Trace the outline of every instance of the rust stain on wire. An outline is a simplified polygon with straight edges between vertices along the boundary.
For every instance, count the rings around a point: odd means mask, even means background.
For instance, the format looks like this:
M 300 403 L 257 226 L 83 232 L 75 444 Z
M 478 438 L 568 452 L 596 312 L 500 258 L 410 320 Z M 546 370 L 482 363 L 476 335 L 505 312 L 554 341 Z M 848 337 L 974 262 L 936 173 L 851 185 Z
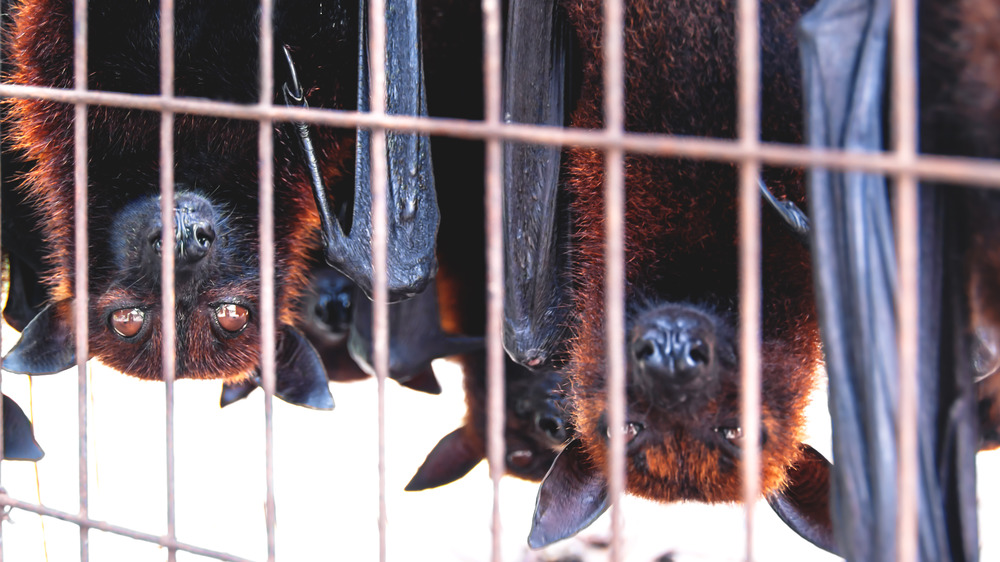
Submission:
M 624 8 L 622 0 L 605 0 L 603 36 L 605 134 L 616 143 L 605 150 L 605 200 L 606 228 L 605 265 L 606 269 L 605 296 L 607 357 L 608 424 L 612 429 L 609 444 L 609 501 L 612 506 L 611 517 L 612 541 L 610 559 L 614 562 L 624 561 L 623 518 L 620 499 L 624 495 L 626 482 L 625 437 L 621 429 L 625 423 L 625 355 L 622 337 L 625 332 L 625 200 L 624 152 L 620 144 L 625 129 L 624 80 Z
M 897 309 L 898 316 L 899 374 L 899 400 L 896 423 L 897 431 L 897 498 L 896 551 L 897 561 L 905 562 L 917 559 L 918 506 L 917 393 L 918 302 L 917 195 L 917 179 L 905 166 L 898 175 L 895 208 L 897 231 L 899 286 Z M 904 164 L 915 160 L 917 143 L 915 3 L 911 0 L 898 0 L 893 3 L 893 65 L 894 135 L 896 155 Z
M 167 540 L 176 541 L 175 468 L 174 445 L 175 441 L 174 420 L 176 351 L 175 288 L 174 252 L 165 250 L 174 247 L 174 144 L 173 140 L 174 114 L 165 109 L 161 114 L 160 141 L 161 240 L 161 247 L 165 249 L 161 254 L 162 340 L 162 376 L 165 384 L 166 462 L 166 489 L 167 495 L 166 514 Z M 160 91 L 165 100 L 173 97 L 174 66 L 174 13 L 172 0 L 162 0 L 160 7 Z M 168 548 L 168 562 L 176 561 L 176 549 Z
M 744 435 L 741 464 L 743 483 L 743 497 L 745 512 L 746 560 L 753 560 L 754 544 L 754 507 L 760 495 L 760 427 L 761 361 L 760 357 L 761 285 L 760 208 L 757 184 L 760 172 L 760 162 L 748 156 L 741 162 L 739 179 L 740 333 L 741 397 L 741 425 Z M 739 144 L 749 152 L 759 143 L 760 71 L 758 0 L 739 0 L 738 5 L 737 37 L 738 41 L 738 110 Z
M 504 435 L 505 421 L 505 352 L 502 346 L 504 285 L 503 271 L 502 188 L 502 145 L 500 139 L 493 137 L 486 141 L 485 197 L 486 213 L 487 295 L 487 455 L 493 487 L 491 561 L 498 562 L 502 561 L 502 526 L 500 514 L 500 480 L 504 474 L 506 464 Z M 502 118 L 501 83 L 501 22 L 500 3 L 496 0 L 482 0 L 484 35 L 484 70 L 485 122 L 489 125 L 498 125 Z
M 389 351 L 387 253 L 387 177 L 386 133 L 384 128 L 374 127 L 371 131 L 371 152 L 372 232 L 371 237 L 373 280 L 373 360 L 377 380 L 378 420 L 378 500 L 379 558 L 381 562 L 386 561 L 387 527 L 385 446 L 385 384 L 389 371 Z M 385 115 L 386 82 L 385 63 L 386 28 L 385 23 L 386 8 L 384 0 L 371 0 L 368 17 L 369 44 L 370 106 L 372 115 L 378 117 Z
M 592 130 L 559 128 L 550 126 L 504 123 L 493 125 L 477 121 L 397 115 L 381 115 L 329 109 L 248 106 L 218 101 L 178 98 L 168 101 L 159 96 L 97 92 L 85 92 L 41 87 L 0 84 L 0 97 L 25 98 L 160 111 L 166 109 L 178 113 L 215 116 L 221 118 L 282 121 L 296 121 L 342 128 L 378 128 L 480 140 L 494 138 L 537 144 L 566 145 L 598 149 L 619 147 L 630 153 L 725 162 L 740 162 L 750 158 L 766 165 L 822 168 L 888 174 L 911 173 L 921 180 L 964 184 L 995 188 L 1000 187 L 1000 163 L 995 160 L 921 154 L 914 160 L 902 159 L 897 154 L 877 152 L 868 153 L 761 142 L 752 147 L 744 146 L 737 140 L 644 133 L 626 133 L 620 136 Z
M 74 133 L 74 165 L 75 187 L 74 211 L 75 229 L 74 241 L 75 259 L 74 317 L 75 321 L 75 348 L 78 370 L 79 475 L 79 517 L 86 518 L 88 514 L 88 497 L 87 374 L 86 362 L 89 355 L 88 338 L 88 257 L 87 226 L 88 175 L 87 164 L 87 104 L 79 101 L 75 106 Z M 74 90 L 79 94 L 87 89 L 87 5 L 85 0 L 74 0 Z M 89 527 L 80 527 L 80 548 L 81 562 L 89 562 Z
M 276 384 L 275 360 L 276 350 L 276 323 L 274 279 L 275 275 L 274 258 L 273 151 L 273 121 L 261 117 L 259 131 L 259 209 L 261 345 L 261 385 L 264 390 L 265 438 L 265 475 L 266 485 L 265 520 L 267 539 L 267 561 L 273 562 L 275 558 L 276 505 L 274 491 L 273 400 Z M 260 80 L 259 107 L 269 107 L 272 101 L 273 65 L 272 0 L 261 0 L 261 7 L 259 52 L 260 66 Z

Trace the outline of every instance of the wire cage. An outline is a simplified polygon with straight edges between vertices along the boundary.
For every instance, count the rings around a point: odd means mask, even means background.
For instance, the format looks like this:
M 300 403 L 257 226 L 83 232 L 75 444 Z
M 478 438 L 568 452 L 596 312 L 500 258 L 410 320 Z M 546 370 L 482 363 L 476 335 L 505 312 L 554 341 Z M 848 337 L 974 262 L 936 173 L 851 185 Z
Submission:
M 918 559 L 917 455 L 917 181 L 934 181 L 1000 187 L 1000 162 L 918 154 L 916 64 L 896 64 L 892 81 L 894 151 L 858 152 L 761 142 L 759 118 L 760 44 L 758 0 L 738 1 L 738 130 L 735 139 L 696 138 L 625 131 L 624 0 L 604 0 L 604 130 L 586 130 L 508 123 L 501 100 L 503 2 L 482 0 L 484 120 L 476 121 L 386 114 L 385 0 L 369 0 L 370 110 L 354 111 L 274 106 L 272 0 L 260 0 L 260 103 L 242 104 L 174 96 L 174 7 L 171 1 L 160 2 L 160 94 L 139 95 L 87 90 L 87 3 L 76 1 L 74 89 L 53 89 L 3 83 L 0 97 L 49 100 L 75 107 L 76 225 L 87 225 L 87 107 L 104 105 L 161 113 L 160 179 L 164 244 L 172 243 L 174 186 L 174 120 L 181 115 L 213 116 L 259 122 L 260 298 L 262 405 L 250 400 L 228 420 L 212 419 L 218 432 L 210 443 L 192 410 L 214 408 L 217 397 L 202 385 L 175 382 L 173 255 L 163 251 L 163 366 L 164 387 L 129 380 L 122 383 L 87 364 L 87 329 L 76 330 L 77 386 L 71 390 L 48 379 L 3 378 L 4 391 L 51 388 L 52 408 L 77 407 L 77 490 L 60 481 L 75 501 L 53 500 L 1 493 L 0 504 L 8 508 L 0 550 L 14 560 L 23 512 L 39 513 L 53 538 L 40 559 L 78 559 L 259 560 L 328 558 L 367 559 L 460 558 L 464 555 L 442 546 L 472 532 L 476 559 L 505 560 L 524 555 L 522 530 L 506 524 L 504 466 L 504 403 L 502 193 L 503 142 L 590 147 L 605 154 L 607 249 L 606 325 L 608 333 L 625 333 L 624 158 L 629 153 L 733 163 L 739 167 L 741 425 L 748 444 L 760 435 L 760 212 L 758 179 L 762 165 L 847 170 L 894 177 L 899 248 L 899 356 L 897 553 L 900 560 Z M 386 382 L 389 365 L 388 296 L 386 285 L 386 184 L 385 133 L 391 129 L 480 141 L 485 145 L 487 271 L 488 457 L 492 491 L 460 489 L 405 506 L 389 490 L 401 451 L 428 451 L 438 433 L 409 419 L 444 410 L 455 419 L 462 408 L 441 404 L 458 393 L 446 384 L 445 397 L 419 397 L 405 403 Z M 372 130 L 372 222 L 375 382 L 338 388 L 338 410 L 331 414 L 275 410 L 275 272 L 272 131 L 283 122 Z M 625 502 L 625 436 L 610 432 L 610 534 L 599 550 L 616 561 L 655 557 L 629 548 L 623 516 L 631 509 L 644 518 L 646 508 Z M 744 496 L 743 534 L 727 544 L 747 560 L 764 551 L 757 508 L 760 492 L 758 447 L 743 450 Z M 99 481 L 111 489 L 116 479 L 136 485 L 136 472 L 159 475 L 164 466 L 164 481 L 117 492 L 134 502 L 151 503 L 163 517 L 107 508 L 94 492 Z M 916 61 L 916 5 L 910 0 L 894 2 L 892 60 Z M 625 359 L 620 345 L 608 347 L 608 426 L 623 427 L 625 422 Z M 337 436 L 323 434 L 321 416 L 338 416 L 346 410 L 368 427 L 341 427 Z M 94 458 L 108 443 L 96 439 L 115 440 L 128 464 L 121 468 Z M 492 524 L 475 531 L 453 526 L 471 510 L 482 510 Z M 87 294 L 87 251 L 76 253 L 76 294 Z M 28 468 L 4 463 L 3 486 L 8 478 L 38 478 Z M 254 530 L 232 529 L 230 521 L 250 513 L 259 519 Z M 132 421 L 162 415 L 165 434 Z M 85 298 L 76 300 L 76 325 L 86 327 L 88 314 Z M 88 248 L 86 227 L 77 227 L 75 248 Z M 65 468 L 75 454 L 47 449 Z M 133 539 L 138 547 L 103 540 L 108 534 Z M 109 437 L 97 437 L 97 428 L 115 428 Z M 232 553 L 204 545 L 234 544 Z M 429 538 L 427 528 L 439 519 L 441 528 Z M 34 417 L 40 420 L 47 408 L 38 403 Z M 301 439 L 283 443 L 279 435 L 296 435 Z M 125 384 L 120 394 L 103 390 Z M 174 455 L 178 447 L 186 447 L 183 459 Z M 821 555 L 806 545 L 805 556 Z M 163 407 L 156 397 L 165 388 Z M 515 515 L 529 522 L 530 512 Z

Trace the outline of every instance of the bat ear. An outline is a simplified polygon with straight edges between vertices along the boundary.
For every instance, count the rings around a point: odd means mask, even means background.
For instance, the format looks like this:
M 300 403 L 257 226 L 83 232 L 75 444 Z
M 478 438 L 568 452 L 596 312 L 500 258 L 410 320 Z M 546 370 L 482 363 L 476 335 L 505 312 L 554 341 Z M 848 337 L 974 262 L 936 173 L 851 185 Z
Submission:
M 531 548 L 540 548 L 576 534 L 594 522 L 609 506 L 607 480 L 603 470 L 594 467 L 584 452 L 580 439 L 572 439 L 559 454 L 540 485 L 531 530 L 527 541 Z
M 4 443 L 4 459 L 13 460 L 23 460 L 38 461 L 43 457 L 44 453 L 34 438 L 31 423 L 16 402 L 7 396 L 3 394 L 3 414 L 2 418 Z
M 287 402 L 314 409 L 329 410 L 335 408 L 326 373 L 321 359 L 315 349 L 298 329 L 286 325 L 282 330 L 276 355 L 276 395 Z
M 817 546 L 834 554 L 838 554 L 833 533 L 830 509 L 830 471 L 832 464 L 810 446 L 803 444 L 799 446 L 803 455 L 801 459 L 788 473 L 789 483 L 783 490 L 767 497 L 768 504 L 788 526 L 802 537 Z
M 9 372 L 36 375 L 40 375 L 57 373 L 73 367 L 76 363 L 72 307 L 73 299 L 68 299 L 55 303 L 46 305 L 25 327 L 19 340 L 3 359 L 3 368 Z
M 401 385 L 414 390 L 434 395 L 439 395 L 442 389 L 431 368 L 422 371 L 405 381 L 400 382 Z
M 233 383 L 223 383 L 220 399 L 220 408 L 225 407 L 233 403 L 245 398 L 260 385 L 252 378 Z
M 462 426 L 442 438 L 430 453 L 405 488 L 406 491 L 418 491 L 440 486 L 453 482 L 464 476 L 470 471 L 483 459 L 485 454 L 480 443 L 474 443 L 467 433 L 466 426 Z

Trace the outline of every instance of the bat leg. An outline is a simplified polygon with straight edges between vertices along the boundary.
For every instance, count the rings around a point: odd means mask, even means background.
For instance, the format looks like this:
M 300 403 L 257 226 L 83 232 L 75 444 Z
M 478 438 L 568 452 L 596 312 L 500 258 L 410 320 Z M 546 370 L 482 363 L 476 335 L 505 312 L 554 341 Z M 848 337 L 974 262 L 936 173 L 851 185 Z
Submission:
M 758 179 L 758 183 L 760 191 L 762 197 L 769 205 L 784 221 L 803 244 L 809 246 L 809 241 L 810 222 L 807 215 L 792 201 L 777 199 L 763 181 L 762 179 Z
M 387 268 L 389 300 L 394 303 L 422 292 L 437 271 L 435 251 L 439 217 L 428 136 L 414 133 L 387 131 L 386 136 L 388 175 L 387 212 Z M 371 131 L 358 129 L 352 230 L 346 234 L 330 208 L 319 170 L 308 127 L 303 123 L 295 123 L 311 176 L 322 225 L 326 261 L 332 266 L 346 275 L 368 295 L 372 295 L 373 279 L 371 242 L 372 222 L 371 162 L 372 156 Z M 392 86 L 387 93 L 385 108 L 387 114 L 427 116 L 427 109 L 418 21 L 414 3 L 406 0 L 388 0 L 386 21 L 387 44 L 386 55 L 386 82 Z M 360 7 L 358 111 L 369 111 L 369 87 L 366 21 L 368 6 L 363 0 Z M 283 88 L 287 104 L 308 108 L 289 51 L 284 49 L 291 72 L 291 84 L 286 83 Z

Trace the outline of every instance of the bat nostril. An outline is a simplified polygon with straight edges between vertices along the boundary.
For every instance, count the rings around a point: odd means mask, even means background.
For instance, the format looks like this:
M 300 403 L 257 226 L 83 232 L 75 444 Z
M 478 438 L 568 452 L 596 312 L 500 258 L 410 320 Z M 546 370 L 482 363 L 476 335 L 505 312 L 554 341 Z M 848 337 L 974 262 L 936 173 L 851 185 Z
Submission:
M 694 368 L 701 366 L 707 366 L 710 362 L 710 357 L 711 355 L 709 346 L 705 343 L 699 340 L 694 342 L 688 347 L 686 363 L 691 367 Z
M 562 419 L 556 416 L 546 415 L 539 415 L 536 421 L 536 424 L 539 430 L 555 442 L 560 443 L 564 441 L 566 437 L 565 427 Z
M 198 225 L 194 229 L 194 238 L 197 245 L 206 249 L 215 241 L 216 237 L 214 229 L 210 224 L 203 223 Z
M 642 364 L 654 360 L 657 350 L 656 342 L 651 338 L 647 336 L 642 336 L 632 343 L 632 354 L 634 359 Z

